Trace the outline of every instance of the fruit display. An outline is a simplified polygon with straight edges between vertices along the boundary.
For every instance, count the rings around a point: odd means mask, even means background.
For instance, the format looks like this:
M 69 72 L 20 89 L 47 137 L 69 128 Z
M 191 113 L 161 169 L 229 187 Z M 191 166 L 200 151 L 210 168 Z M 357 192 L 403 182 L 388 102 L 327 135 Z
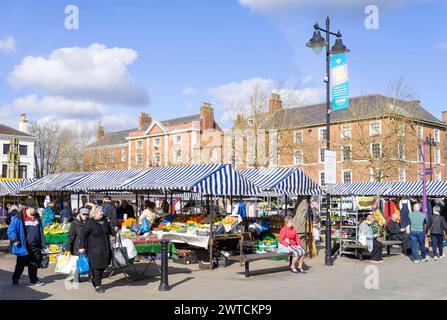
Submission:
M 121 223 L 123 224 L 121 225 L 129 228 L 133 227 L 131 226 L 137 221 L 133 218 L 129 218 L 123 221 L 125 222 Z
M 203 215 L 177 215 L 174 220 L 173 222 L 175 223 L 179 223 L 196 224 L 201 223 L 205 218 L 205 216 Z
M 52 224 L 45 226 L 44 230 L 44 234 L 61 234 L 68 233 L 70 229 L 70 223 L 65 224 L 61 224 L 56 222 L 52 223 Z
M 238 221 L 238 217 L 236 216 L 226 216 L 221 222 L 222 224 L 231 225 L 236 222 Z
M 132 239 L 132 241 L 135 245 L 142 244 L 150 244 L 159 243 L 159 240 L 157 236 L 149 236 L 147 237 L 138 237 L 134 239 Z

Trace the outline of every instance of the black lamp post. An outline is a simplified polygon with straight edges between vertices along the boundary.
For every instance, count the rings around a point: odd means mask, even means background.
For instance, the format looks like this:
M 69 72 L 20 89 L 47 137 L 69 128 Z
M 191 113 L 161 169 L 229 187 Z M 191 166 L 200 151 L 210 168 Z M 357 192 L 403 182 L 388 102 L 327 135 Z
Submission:
M 430 132 L 429 137 L 426 137 L 425 143 L 428 145 L 429 145 L 429 155 L 430 173 L 430 181 L 434 180 L 433 179 L 432 164 L 432 146 L 435 147 L 436 145 L 436 143 L 434 139 L 432 137 Z
M 311 48 L 317 54 L 321 53 L 322 49 L 326 46 L 326 77 L 324 81 L 326 82 L 326 149 L 330 151 L 330 114 L 331 110 L 330 99 L 330 55 L 333 54 L 347 53 L 349 51 L 343 43 L 341 37 L 342 36 L 340 32 L 334 33 L 330 31 L 330 20 L 327 16 L 326 23 L 326 30 L 319 27 L 318 22 L 314 26 L 315 31 L 314 31 L 312 39 L 305 45 Z M 327 202 L 326 235 L 326 249 L 325 264 L 330 267 L 333 264 L 331 250 L 331 230 L 330 207 L 330 196 L 328 191 L 327 196 Z M 336 36 L 335 43 L 330 50 L 330 35 Z M 320 31 L 326 33 L 326 39 L 323 38 Z

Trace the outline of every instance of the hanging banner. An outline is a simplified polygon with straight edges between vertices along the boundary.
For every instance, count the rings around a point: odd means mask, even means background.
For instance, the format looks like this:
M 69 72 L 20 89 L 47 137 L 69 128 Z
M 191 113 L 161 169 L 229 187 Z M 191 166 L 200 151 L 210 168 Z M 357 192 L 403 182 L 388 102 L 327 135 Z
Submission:
M 349 108 L 349 89 L 348 72 L 346 58 L 347 60 L 347 54 L 345 53 L 334 55 L 330 59 L 331 71 L 332 98 L 332 110 L 334 111 Z
M 324 152 L 325 158 L 324 166 L 325 178 L 325 183 L 326 185 L 331 184 L 335 184 L 336 182 L 336 151 L 329 150 L 325 150 Z

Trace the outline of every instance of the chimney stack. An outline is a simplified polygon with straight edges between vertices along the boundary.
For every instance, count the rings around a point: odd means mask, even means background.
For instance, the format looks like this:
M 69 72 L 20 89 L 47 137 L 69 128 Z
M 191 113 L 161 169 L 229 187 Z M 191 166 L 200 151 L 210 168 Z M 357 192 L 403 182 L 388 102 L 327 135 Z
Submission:
M 105 135 L 105 131 L 103 127 L 101 126 L 98 127 L 97 136 L 98 141 L 101 138 Z
M 269 113 L 272 113 L 281 109 L 282 109 L 282 102 L 279 94 L 275 93 L 272 93 L 269 102 Z
M 201 105 L 200 112 L 200 124 L 201 130 L 212 129 L 214 128 L 214 110 L 211 103 L 205 102 Z
M 150 124 L 152 121 L 152 119 L 149 113 L 140 112 L 139 119 L 139 126 L 140 130 L 145 124 Z
M 442 122 L 446 123 L 447 125 L 447 111 L 443 111 L 442 114 Z
M 19 123 L 19 131 L 26 132 L 24 133 L 30 134 L 30 128 L 26 115 L 26 113 L 22 113 L 21 116 Z

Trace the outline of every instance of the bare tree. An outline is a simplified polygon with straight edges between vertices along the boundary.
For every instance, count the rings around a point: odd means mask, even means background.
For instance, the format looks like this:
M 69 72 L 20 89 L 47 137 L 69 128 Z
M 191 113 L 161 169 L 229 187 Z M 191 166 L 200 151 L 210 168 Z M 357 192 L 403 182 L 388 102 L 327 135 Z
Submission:
M 74 129 L 72 128 L 68 129 L 62 129 L 59 136 L 60 151 L 56 160 L 57 167 L 56 170 L 57 172 L 61 172 L 82 171 L 82 150 L 88 145 L 90 138 L 90 131 L 86 128 Z
M 36 137 L 35 157 L 36 177 L 40 178 L 45 175 L 55 173 L 61 147 L 60 139 L 61 129 L 58 124 L 50 122 L 40 122 L 33 125 L 30 132 Z

